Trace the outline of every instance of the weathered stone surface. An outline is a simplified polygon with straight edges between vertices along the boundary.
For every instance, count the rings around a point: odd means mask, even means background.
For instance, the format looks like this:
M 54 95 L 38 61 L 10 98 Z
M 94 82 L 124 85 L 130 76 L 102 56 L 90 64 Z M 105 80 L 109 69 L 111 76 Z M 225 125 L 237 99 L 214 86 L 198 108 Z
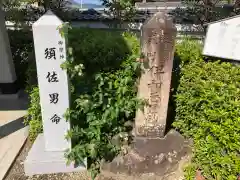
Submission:
M 127 155 L 123 156 L 119 156 L 110 163 L 103 165 L 103 170 L 112 172 L 113 173 L 124 173 L 129 175 L 133 175 L 152 174 L 160 177 L 167 176 L 177 170 L 179 166 L 179 162 L 184 158 L 188 157 L 191 152 L 190 146 L 190 142 L 184 139 L 178 132 L 172 130 L 163 138 L 141 138 L 137 137 Z
M 142 49 L 143 57 L 144 61 L 142 65 L 142 73 L 139 81 L 138 90 L 138 97 L 147 101 L 147 103 L 143 110 L 138 110 L 136 114 L 135 124 L 136 126 L 136 135 L 140 137 L 151 137 L 155 138 L 160 137 L 164 137 L 167 121 L 168 104 L 169 98 L 171 79 L 173 63 L 174 45 L 176 34 L 176 29 L 172 21 L 172 19 L 163 13 L 159 12 L 154 15 L 149 21 L 145 23 L 142 29 Z

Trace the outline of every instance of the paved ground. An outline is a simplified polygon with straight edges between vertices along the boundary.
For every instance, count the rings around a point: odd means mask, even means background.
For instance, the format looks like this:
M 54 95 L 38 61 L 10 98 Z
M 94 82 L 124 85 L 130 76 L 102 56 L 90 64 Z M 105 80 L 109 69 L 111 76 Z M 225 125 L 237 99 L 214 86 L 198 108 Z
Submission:
M 26 113 L 26 109 L 27 101 L 23 97 L 19 98 L 16 96 L 6 96 L 0 95 L 0 150 L 0 180 L 2 180 L 14 161 L 19 152 L 27 138 L 28 134 L 28 128 L 24 126 L 23 121 L 23 117 Z

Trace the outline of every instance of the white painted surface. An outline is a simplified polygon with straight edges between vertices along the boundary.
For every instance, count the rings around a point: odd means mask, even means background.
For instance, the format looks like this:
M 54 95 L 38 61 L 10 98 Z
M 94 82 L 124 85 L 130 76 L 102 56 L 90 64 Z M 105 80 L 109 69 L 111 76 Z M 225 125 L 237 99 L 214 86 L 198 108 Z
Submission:
M 66 59 L 66 48 L 65 39 L 62 37 L 57 29 L 57 28 L 64 23 L 57 17 L 49 11 L 36 22 L 33 25 L 33 31 L 37 69 L 39 87 L 40 89 L 40 99 L 43 122 L 44 133 L 45 143 L 45 151 L 63 151 L 71 147 L 71 143 L 66 140 L 65 136 L 67 132 L 70 128 L 70 123 L 66 121 L 63 116 L 69 106 L 69 98 L 68 79 L 66 71 L 62 70 L 60 66 Z M 55 48 L 55 55 L 56 59 L 48 57 L 46 58 L 45 52 L 46 48 Z M 53 75 L 55 71 L 58 82 L 49 82 L 47 77 L 49 72 Z M 49 95 L 55 93 L 59 93 L 57 104 L 49 102 L 51 99 Z M 53 118 L 55 114 L 62 119 L 58 122 L 52 122 L 51 118 Z M 60 40 L 64 44 L 59 45 Z M 62 54 L 65 58 L 59 58 Z M 61 53 L 60 48 L 63 48 Z
M 0 83 L 11 83 L 15 81 L 16 79 L 15 69 L 13 63 L 8 36 L 5 23 L 4 14 L 1 7 L 1 2 L 0 4 Z
M 209 25 L 206 37 L 203 52 L 204 56 L 205 55 L 223 58 L 236 60 L 240 61 L 240 54 L 238 50 L 240 47 L 240 17 L 236 16 L 235 18 L 228 19 L 214 23 L 210 24 Z
M 75 27 L 76 28 L 82 28 L 82 27 L 86 28 L 101 29 L 118 29 L 113 27 L 113 22 L 109 21 L 111 22 L 92 21 L 82 21 L 78 20 L 80 21 L 72 21 L 70 22 L 71 26 Z M 194 33 L 198 33 L 202 35 L 204 34 L 203 30 L 202 30 L 200 25 L 192 24 L 175 24 L 176 27 L 178 32 L 180 32 L 188 34 Z M 126 22 L 122 24 L 120 29 L 128 29 L 130 28 L 132 30 L 140 30 L 143 23 L 139 22 Z M 7 28 L 12 30 L 21 29 L 20 27 L 16 28 L 16 24 L 15 23 L 10 21 L 6 21 L 6 24 Z M 33 22 L 25 22 L 26 26 L 26 27 L 31 26 L 32 26 Z

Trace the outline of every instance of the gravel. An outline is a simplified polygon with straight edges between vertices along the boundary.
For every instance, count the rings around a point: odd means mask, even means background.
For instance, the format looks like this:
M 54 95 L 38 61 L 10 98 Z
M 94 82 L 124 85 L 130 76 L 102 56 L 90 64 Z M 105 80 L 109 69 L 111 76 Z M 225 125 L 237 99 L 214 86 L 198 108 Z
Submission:
M 91 180 L 91 179 L 87 174 L 87 172 L 75 173 L 63 173 L 55 174 L 41 175 L 37 175 L 29 177 L 30 176 L 25 176 L 24 172 L 24 168 L 23 164 L 30 149 L 32 144 L 29 140 L 27 140 L 20 153 L 16 159 L 4 180 Z M 154 176 L 150 175 L 144 176 L 146 175 L 135 177 L 137 176 L 129 176 L 124 174 L 118 173 L 120 174 L 115 174 L 108 172 L 104 172 L 95 180 L 180 180 L 183 178 L 183 174 L 182 169 L 183 165 L 188 158 L 186 158 L 182 163 L 179 168 L 178 170 L 168 177 L 167 178 L 163 178 L 153 175 Z
M 24 172 L 24 168 L 23 164 L 25 159 L 26 159 L 27 154 L 30 149 L 32 145 L 31 141 L 29 140 L 27 140 L 27 141 L 23 147 L 19 155 L 16 159 L 4 180 L 90 180 L 91 178 L 87 176 L 87 174 L 86 172 L 78 173 L 62 173 L 56 174 L 40 175 L 30 176 L 32 177 L 25 176 Z

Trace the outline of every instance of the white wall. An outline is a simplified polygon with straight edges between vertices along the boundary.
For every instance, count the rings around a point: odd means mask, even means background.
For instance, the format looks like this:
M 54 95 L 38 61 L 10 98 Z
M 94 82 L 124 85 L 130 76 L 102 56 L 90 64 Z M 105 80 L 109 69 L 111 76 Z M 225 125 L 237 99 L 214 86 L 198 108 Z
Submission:
M 202 38 L 204 37 L 204 33 L 201 29 L 200 26 L 192 24 L 176 24 L 176 27 L 178 32 L 178 36 L 180 37 L 184 35 L 189 35 L 193 36 L 197 38 Z M 113 23 L 106 22 L 96 21 L 75 21 L 70 23 L 74 27 L 84 27 L 100 29 L 106 29 L 113 28 Z M 122 25 L 121 26 L 119 29 L 131 29 L 136 31 L 140 31 L 141 27 L 144 24 L 142 23 L 135 23 L 127 22 Z M 16 27 L 14 27 L 14 23 L 12 22 L 7 21 L 6 24 L 8 29 L 16 29 Z M 29 28 L 31 28 L 32 22 L 29 22 L 28 24 Z

